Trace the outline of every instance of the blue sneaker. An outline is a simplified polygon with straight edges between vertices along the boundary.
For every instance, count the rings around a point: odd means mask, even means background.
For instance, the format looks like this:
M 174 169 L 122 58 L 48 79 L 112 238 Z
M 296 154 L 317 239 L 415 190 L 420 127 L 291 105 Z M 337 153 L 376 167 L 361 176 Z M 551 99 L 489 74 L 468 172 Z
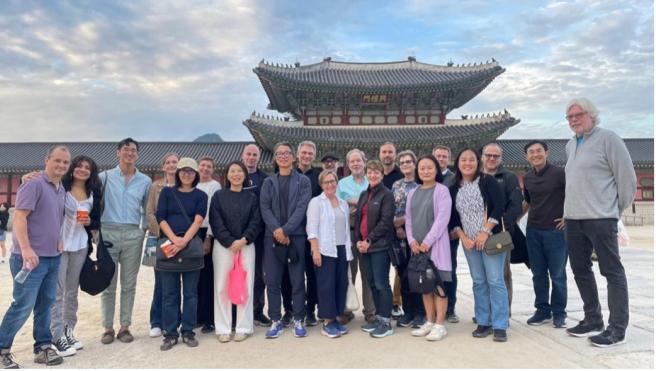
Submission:
M 335 325 L 335 326 L 341 335 L 343 335 L 347 334 L 349 330 L 348 329 L 345 325 L 340 324 L 338 321 L 335 321 L 331 323 L 334 323 Z
M 379 325 L 380 320 L 377 316 L 376 319 L 374 322 L 368 323 L 370 322 L 364 322 L 366 323 L 361 326 L 362 331 L 369 333 L 373 332 Z
M 301 337 L 306 337 L 308 333 L 304 326 L 302 321 L 298 320 L 294 320 L 294 336 L 298 338 Z
M 325 323 L 322 327 L 321 333 L 326 336 L 330 338 L 336 338 L 340 336 L 341 335 L 339 329 L 334 325 L 335 321 L 334 321 L 326 325 Z
M 273 321 L 269 330 L 266 332 L 265 337 L 269 339 L 272 339 L 277 338 L 283 333 L 284 327 L 281 321 Z
M 377 327 L 371 332 L 370 331 L 370 336 L 377 338 L 382 338 L 393 334 L 393 330 L 391 324 L 388 319 L 386 322 L 385 320 L 380 320 Z

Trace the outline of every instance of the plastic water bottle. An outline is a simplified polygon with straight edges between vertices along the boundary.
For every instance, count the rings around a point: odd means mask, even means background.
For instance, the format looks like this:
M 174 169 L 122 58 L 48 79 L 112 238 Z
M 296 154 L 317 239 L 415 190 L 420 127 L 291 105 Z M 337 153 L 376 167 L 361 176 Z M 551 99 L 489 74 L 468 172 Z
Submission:
M 31 265 L 28 263 L 26 263 L 21 270 L 15 277 L 14 279 L 16 283 L 22 284 L 25 282 L 30 273 L 31 273 L 32 269 Z

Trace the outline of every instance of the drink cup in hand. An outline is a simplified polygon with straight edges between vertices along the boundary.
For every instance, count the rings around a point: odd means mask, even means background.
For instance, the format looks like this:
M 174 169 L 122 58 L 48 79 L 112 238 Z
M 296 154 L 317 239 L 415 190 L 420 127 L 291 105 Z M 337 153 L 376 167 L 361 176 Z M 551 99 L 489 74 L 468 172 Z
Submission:
M 77 221 L 81 223 L 85 221 L 86 221 L 89 216 L 89 212 L 86 210 L 77 209 Z
M 174 247 L 173 243 L 169 240 L 167 240 L 162 244 L 161 243 L 160 247 L 167 258 L 170 258 L 175 255 L 173 251 L 173 247 Z

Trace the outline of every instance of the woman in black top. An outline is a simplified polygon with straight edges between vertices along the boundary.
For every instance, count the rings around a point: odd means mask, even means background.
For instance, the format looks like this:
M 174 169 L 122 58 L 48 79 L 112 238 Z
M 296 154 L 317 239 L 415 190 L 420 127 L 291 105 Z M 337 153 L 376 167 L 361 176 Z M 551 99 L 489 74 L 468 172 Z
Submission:
M 255 259 L 255 248 L 253 244 L 260 232 L 261 226 L 261 220 L 257 196 L 253 193 L 243 189 L 243 184 L 247 182 L 248 173 L 246 168 L 241 161 L 234 161 L 228 165 L 225 187 L 214 194 L 211 201 L 209 215 L 209 222 L 214 234 L 214 248 L 212 254 L 214 269 L 214 285 L 216 292 L 214 296 L 214 317 L 216 333 L 220 342 L 224 343 L 230 341 L 232 318 L 232 303 L 228 294 L 228 274 L 233 267 L 234 257 L 241 252 L 241 265 L 246 274 L 248 296 L 245 303 L 237 305 L 235 334 L 234 341 L 243 341 L 253 333 L 253 294 Z
M 379 160 L 372 160 L 367 163 L 366 170 L 369 185 L 367 190 L 361 193 L 358 202 L 355 217 L 355 226 L 354 235 L 357 249 L 362 254 L 363 264 L 363 276 L 367 281 L 371 289 L 376 309 L 377 318 L 375 322 L 363 325 L 362 330 L 374 337 L 381 338 L 393 334 L 391 325 L 392 293 L 389 281 L 390 260 L 389 251 L 395 238 L 393 222 L 395 207 L 393 193 L 382 184 L 384 167 Z
M 449 229 L 456 232 L 463 246 L 473 283 L 477 327 L 472 334 L 475 338 L 482 338 L 494 333 L 494 340 L 503 342 L 507 340 L 506 330 L 508 326 L 509 312 L 507 292 L 503 276 L 506 252 L 495 255 L 486 255 L 484 245 L 490 235 L 501 231 L 501 223 L 505 202 L 505 197 L 503 191 L 494 178 L 480 172 L 480 156 L 473 148 L 464 148 L 455 159 L 456 170 L 454 183 L 450 188 L 452 203 L 451 219 L 449 225 Z
M 172 244 L 172 255 L 174 256 L 187 247 L 189 243 L 197 234 L 207 212 L 207 194 L 196 188 L 200 178 L 196 161 L 191 158 L 183 158 L 178 161 L 175 179 L 175 187 L 166 187 L 162 189 L 158 202 L 156 215 L 160 228 L 160 235 L 164 235 Z M 172 348 L 178 341 L 178 326 L 182 335 L 182 341 L 191 347 L 199 346 L 192 328 L 196 325 L 197 312 L 199 269 L 195 270 L 182 272 L 161 271 L 163 300 L 162 307 L 162 324 L 165 337 L 160 349 L 164 351 Z M 181 280 L 182 278 L 183 304 L 182 313 L 180 313 L 181 296 L 180 298 Z

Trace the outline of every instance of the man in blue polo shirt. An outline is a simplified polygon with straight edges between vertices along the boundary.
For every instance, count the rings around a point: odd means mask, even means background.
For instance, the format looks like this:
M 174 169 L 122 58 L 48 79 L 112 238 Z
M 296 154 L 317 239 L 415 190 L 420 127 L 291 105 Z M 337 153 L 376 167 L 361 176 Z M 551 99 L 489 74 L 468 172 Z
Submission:
M 0 325 L 0 362 L 3 368 L 20 368 L 13 359 L 10 350 L 16 334 L 27 320 L 31 312 L 34 312 L 33 322 L 34 350 L 35 355 L 34 362 L 49 365 L 61 364 L 64 360 L 56 352 L 52 344 L 52 335 L 50 330 L 51 310 L 54 303 L 57 290 L 60 257 L 63 246 L 60 232 L 64 214 L 65 191 L 60 179 L 66 174 L 70 165 L 70 151 L 64 146 L 59 145 L 51 148 L 45 159 L 45 170 L 36 176 L 33 181 L 22 184 L 18 190 L 14 218 L 12 254 L 10 260 L 10 271 L 14 278 L 24 268 L 31 270 L 23 283 L 13 282 L 13 300 Z
M 120 329 L 116 336 L 121 342 L 128 343 L 135 340 L 129 330 L 134 303 L 137 277 L 141 259 L 142 245 L 146 226 L 145 213 L 151 181 L 149 177 L 139 171 L 135 166 L 138 159 L 139 144 L 133 138 L 126 138 L 119 142 L 117 149 L 118 167 L 100 173 L 100 178 L 104 185 L 104 209 L 101 219 L 104 240 L 114 243 L 109 252 L 117 267 L 110 286 L 101 295 L 102 318 L 104 330 L 101 340 L 102 344 L 108 344 L 113 342 L 115 334 L 113 327 L 117 281 L 120 270 L 121 287 L 120 310 Z

